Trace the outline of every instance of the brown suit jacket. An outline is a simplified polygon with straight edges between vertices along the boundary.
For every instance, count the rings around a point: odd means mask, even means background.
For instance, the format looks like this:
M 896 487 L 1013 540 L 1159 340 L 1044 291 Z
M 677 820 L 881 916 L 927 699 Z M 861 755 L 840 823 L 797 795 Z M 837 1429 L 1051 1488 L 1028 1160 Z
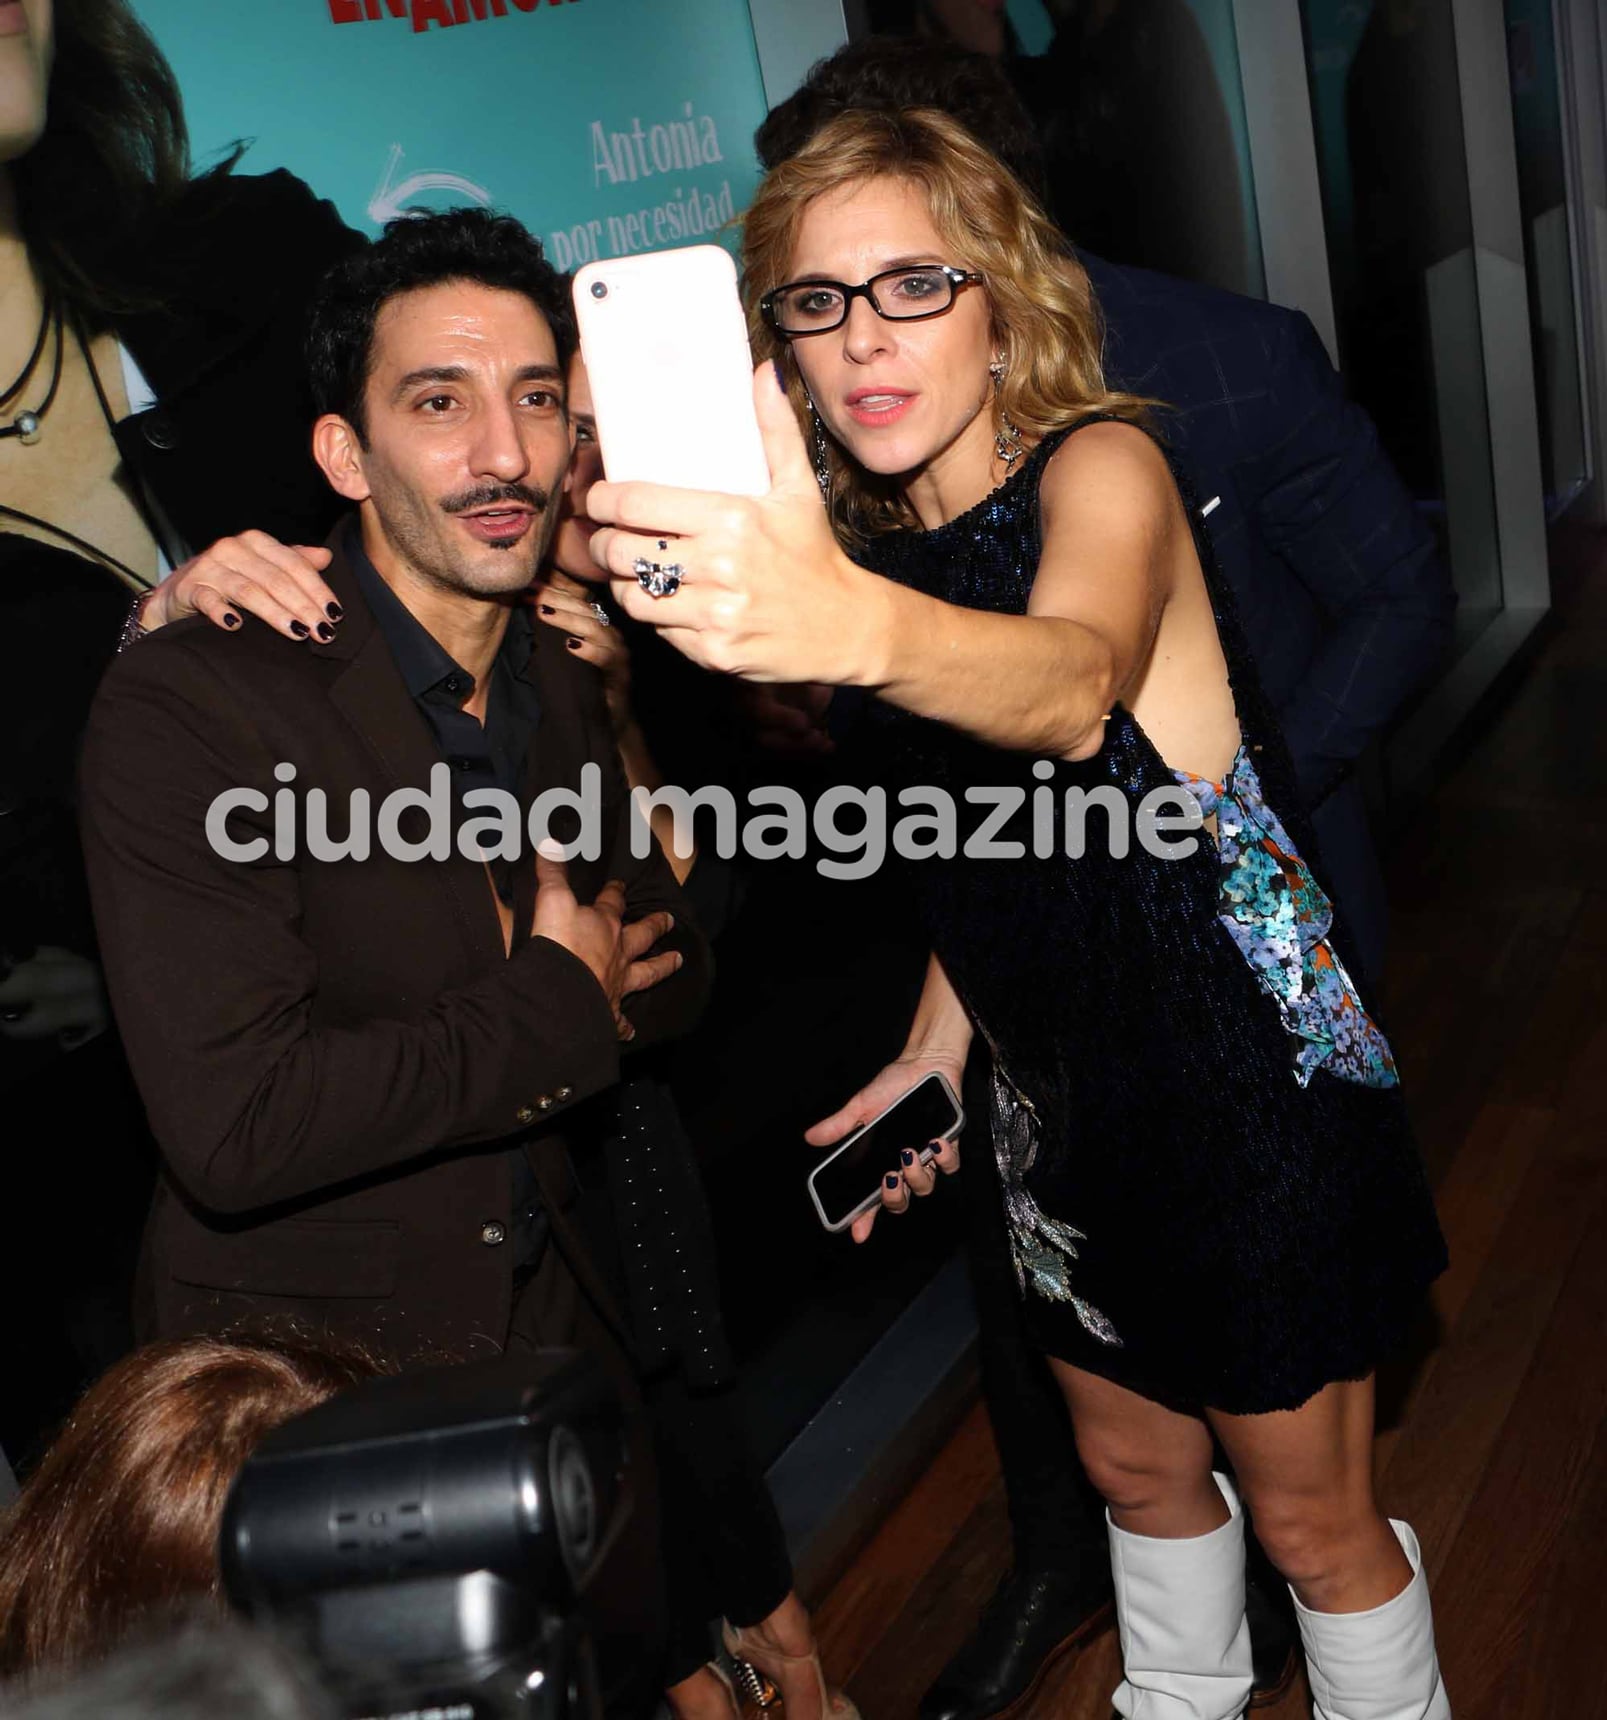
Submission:
M 439 752 L 343 559 L 338 531 L 328 580 L 346 612 L 333 643 L 295 644 L 249 618 L 236 634 L 195 619 L 168 627 L 124 654 L 106 675 L 91 714 L 82 766 L 83 833 L 109 992 L 165 1163 L 146 1231 L 137 1302 L 143 1337 L 282 1318 L 410 1360 L 494 1354 L 508 1334 L 513 1266 L 510 1146 L 524 1142 L 558 1246 L 603 1315 L 618 1329 L 620 1311 L 582 1237 L 572 1156 L 586 1147 L 585 1101 L 617 1082 L 621 1057 L 606 995 L 584 963 L 556 942 L 528 936 L 534 893 L 533 861 L 518 864 L 513 953 L 507 955 L 486 868 L 476 859 L 393 859 L 316 861 L 300 828 L 295 858 L 234 862 L 215 854 L 204 831 L 208 805 L 226 788 L 279 789 L 275 765 L 295 765 L 294 791 L 325 790 L 331 838 L 344 837 L 351 792 L 367 790 L 373 807 L 398 786 L 426 787 Z M 630 917 L 671 907 L 683 970 L 626 1003 L 641 1047 L 690 1026 L 707 992 L 708 957 L 662 855 L 629 857 L 626 791 L 596 675 L 542 625 L 526 673 L 538 683 L 541 715 L 526 763 L 525 792 L 577 784 L 588 760 L 604 772 L 601 858 L 570 863 L 570 883 L 584 902 L 612 875 L 627 880 Z M 274 835 L 274 811 L 230 815 L 233 839 Z

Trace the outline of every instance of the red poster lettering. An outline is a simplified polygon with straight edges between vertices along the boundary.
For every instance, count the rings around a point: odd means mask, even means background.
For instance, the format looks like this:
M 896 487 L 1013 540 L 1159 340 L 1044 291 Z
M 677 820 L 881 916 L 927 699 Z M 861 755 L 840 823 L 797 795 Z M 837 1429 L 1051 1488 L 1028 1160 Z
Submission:
M 432 25 L 445 28 L 455 25 L 509 16 L 509 0 L 327 0 L 331 22 L 337 24 L 380 20 L 388 14 L 393 19 L 411 18 L 413 32 L 422 33 Z M 532 14 L 539 9 L 543 0 L 510 0 L 517 13 Z M 574 0 L 545 0 L 548 5 L 563 5 Z

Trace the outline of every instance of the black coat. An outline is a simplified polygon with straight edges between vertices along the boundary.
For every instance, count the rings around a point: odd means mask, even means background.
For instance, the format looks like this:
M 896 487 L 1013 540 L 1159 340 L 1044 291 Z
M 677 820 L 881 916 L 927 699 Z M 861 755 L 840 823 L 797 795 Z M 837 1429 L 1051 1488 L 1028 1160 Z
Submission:
M 313 414 L 301 345 L 313 287 L 332 264 L 366 242 L 302 182 L 281 169 L 266 175 L 213 175 L 197 180 L 149 235 L 149 295 L 158 308 L 116 320 L 114 330 L 135 358 L 157 398 L 157 405 L 120 422 L 115 435 L 126 465 L 147 488 L 186 549 L 197 552 L 217 539 L 255 526 L 287 542 L 322 544 L 341 506 L 311 459 L 309 433 Z
M 1249 649 L 1288 746 L 1320 846 L 1321 877 L 1336 899 L 1360 967 L 1378 972 L 1387 925 L 1383 887 L 1353 766 L 1444 659 L 1456 601 L 1449 572 L 1366 413 L 1350 400 L 1310 321 L 1297 311 L 1082 254 L 1106 323 L 1105 365 L 1110 383 L 1166 402 L 1158 424 L 1197 493 L 1221 571 L 1236 602 Z
M 158 405 L 125 418 L 115 432 L 126 465 L 155 501 L 170 556 L 202 549 L 219 537 L 257 526 L 289 542 L 322 543 L 341 506 L 309 455 L 312 406 L 300 351 L 311 290 L 329 265 L 364 241 L 302 183 L 283 171 L 264 176 L 211 176 L 195 181 L 147 235 L 142 294 L 160 308 L 114 320 L 113 331 L 132 353 L 158 397 Z M 72 824 L 73 778 L 79 739 L 96 686 L 112 656 L 132 595 L 108 569 L 64 546 L 0 531 L 0 620 L 8 637 L 31 641 L 14 666 L 10 744 L 0 765 L 0 801 L 14 810 L 0 843 L 0 880 L 5 886 L 0 948 L 49 943 L 94 952 Z
M 262 176 L 214 174 L 195 180 L 141 236 L 140 253 L 125 272 L 148 311 L 112 318 L 111 330 L 134 356 L 160 403 L 124 419 L 114 432 L 126 465 L 153 498 L 165 525 L 163 547 L 174 557 L 255 525 L 293 542 L 322 543 L 340 507 L 309 455 L 312 404 L 304 378 L 303 329 L 313 287 L 330 265 L 365 242 L 299 180 L 282 171 Z M 106 568 L 66 547 L 0 529 L 0 628 L 29 646 L 14 653 L 8 742 L 0 763 L 0 952 L 55 945 L 93 956 L 95 944 L 76 833 L 74 775 L 80 737 L 96 686 L 112 657 L 132 595 Z M 0 1044 L 0 1090 L 54 1071 L 60 1058 L 53 1041 Z M 75 1069 L 106 1058 L 108 1041 L 95 1054 L 77 1053 Z
M 614 1020 L 600 985 L 570 951 L 530 933 L 534 864 L 515 867 L 513 954 L 507 956 L 484 864 L 461 856 L 404 863 L 376 848 L 367 861 L 225 860 L 207 841 L 206 809 L 223 789 L 270 783 L 276 761 L 295 764 L 298 783 L 327 792 L 333 832 L 343 831 L 351 795 L 425 785 L 440 756 L 337 544 L 327 576 L 346 613 L 335 640 L 298 645 L 253 619 L 231 634 L 195 618 L 162 630 L 119 658 L 103 683 L 88 725 L 82 775 L 84 840 L 109 991 L 162 1155 L 164 1175 L 147 1230 L 140 1310 L 144 1336 L 167 1336 L 277 1315 L 408 1358 L 490 1353 L 507 1333 L 513 1277 L 511 1151 L 524 1139 L 554 1236 L 571 1269 L 605 1312 L 616 1305 L 573 1216 L 579 1200 L 563 1141 L 577 1109 L 620 1077 Z M 597 678 L 545 627 L 523 674 L 539 686 L 541 720 L 529 746 L 523 803 L 543 788 L 578 785 L 589 761 L 603 772 L 600 858 L 570 863 L 570 885 L 587 902 L 609 875 L 625 880 L 630 919 L 669 906 L 678 922 L 663 947 L 682 950 L 683 970 L 625 1003 L 642 1047 L 690 1025 L 708 989 L 707 953 L 659 850 L 638 861 L 626 849 L 625 784 Z M 258 820 L 247 812 L 230 826 L 244 839 Z

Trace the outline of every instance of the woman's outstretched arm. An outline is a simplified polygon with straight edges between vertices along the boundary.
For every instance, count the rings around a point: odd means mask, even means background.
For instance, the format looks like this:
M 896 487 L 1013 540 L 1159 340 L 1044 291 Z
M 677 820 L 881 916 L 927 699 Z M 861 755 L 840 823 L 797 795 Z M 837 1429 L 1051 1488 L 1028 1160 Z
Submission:
M 796 422 L 768 367 L 761 367 L 755 390 L 774 482 L 761 498 L 719 496 L 643 484 L 599 485 L 590 494 L 588 510 L 608 523 L 592 540 L 593 555 L 612 574 L 615 599 L 697 662 L 748 678 L 864 686 L 905 709 L 952 725 L 993 745 L 1081 758 L 1098 750 L 1104 717 L 1147 662 L 1176 562 L 1177 532 L 1188 530 L 1163 457 L 1143 432 L 1123 424 L 1090 425 L 1054 454 L 1042 476 L 1043 552 L 1026 616 L 968 610 L 910 591 L 855 566 L 834 542 Z M 672 555 L 686 571 L 675 596 L 654 600 L 640 589 L 630 569 L 638 557 L 662 561 Z

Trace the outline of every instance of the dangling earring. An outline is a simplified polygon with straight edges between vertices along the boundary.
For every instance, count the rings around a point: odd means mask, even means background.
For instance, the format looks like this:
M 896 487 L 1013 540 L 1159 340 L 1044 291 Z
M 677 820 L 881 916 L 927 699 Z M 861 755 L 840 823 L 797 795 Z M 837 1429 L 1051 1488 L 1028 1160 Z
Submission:
M 811 402 L 812 440 L 814 470 L 823 498 L 830 502 L 831 474 L 828 460 L 826 438 L 822 422 L 817 411 Z
M 994 456 L 1002 462 L 1008 475 L 1015 462 L 1022 457 L 1025 451 L 1021 439 L 1021 433 L 1000 404 L 998 410 L 1000 425 L 995 438 Z M 989 366 L 989 373 L 993 380 L 995 399 L 998 400 L 1006 370 L 1002 357 L 996 357 Z

